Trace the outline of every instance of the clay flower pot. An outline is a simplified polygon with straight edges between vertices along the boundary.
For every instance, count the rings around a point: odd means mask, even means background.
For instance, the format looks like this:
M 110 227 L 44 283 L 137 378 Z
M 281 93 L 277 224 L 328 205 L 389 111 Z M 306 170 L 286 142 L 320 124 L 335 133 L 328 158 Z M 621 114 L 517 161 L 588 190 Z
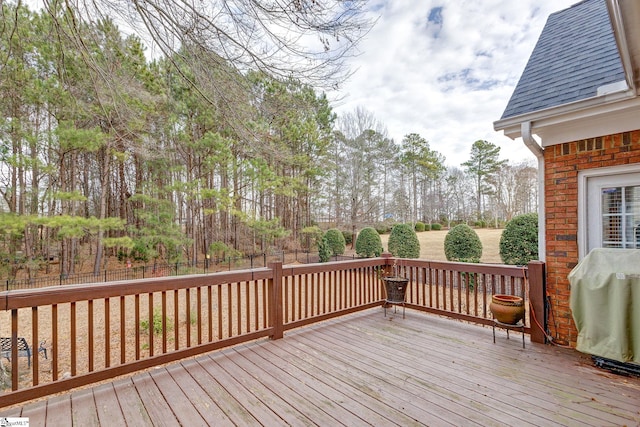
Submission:
M 525 310 L 523 298 L 511 295 L 496 294 L 492 296 L 492 301 L 490 304 L 490 309 L 493 314 L 494 319 L 502 323 L 514 325 L 524 319 Z

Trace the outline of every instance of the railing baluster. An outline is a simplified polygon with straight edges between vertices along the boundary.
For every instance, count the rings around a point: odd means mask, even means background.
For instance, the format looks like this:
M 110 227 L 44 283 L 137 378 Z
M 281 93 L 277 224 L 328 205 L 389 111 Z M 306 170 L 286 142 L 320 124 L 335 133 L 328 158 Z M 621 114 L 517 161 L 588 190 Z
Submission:
M 202 291 L 202 287 L 196 288 L 197 304 L 197 311 L 196 309 L 197 320 L 196 324 L 197 330 L 197 341 L 198 345 L 202 344 Z
M 104 322 L 105 326 L 104 343 L 104 349 L 105 367 L 110 367 L 110 298 L 104 298 Z
M 228 309 L 228 315 L 227 319 L 228 329 L 228 333 L 227 338 L 232 337 L 233 314 L 232 310 L 233 306 L 232 301 L 232 284 L 228 282 L 227 287 L 227 301 L 226 301 Z
M 180 339 L 179 316 L 179 302 L 180 298 L 179 297 L 180 292 L 176 289 L 173 293 L 174 309 L 173 307 L 174 330 L 174 349 L 177 350 L 180 348 Z
M 32 365 L 33 385 L 36 386 L 39 384 L 39 356 L 40 342 L 39 338 L 38 317 L 38 307 L 33 305 L 31 319 L 32 325 L 32 348 L 36 349 L 37 347 L 38 351 L 34 351 L 34 355 Z
M 149 357 L 154 357 L 154 333 L 153 304 L 153 293 L 149 291 L 148 296 L 148 337 Z
M 256 331 L 260 329 L 259 316 L 259 293 L 260 286 L 257 284 L 260 282 L 256 282 L 254 288 L 254 325 L 253 330 L 255 330 Z
M 71 302 L 70 307 L 70 343 L 71 375 L 76 377 L 77 373 L 77 332 L 76 325 L 77 319 L 76 306 L 76 302 Z
M 18 381 L 19 377 L 18 372 L 18 360 L 19 362 L 18 355 L 18 309 L 12 309 L 11 312 L 11 372 L 12 381 L 11 382 L 13 391 L 18 390 Z
M 235 285 L 236 289 L 236 309 L 237 323 L 237 327 L 236 334 L 239 335 L 242 333 L 242 314 L 241 291 L 241 283 L 236 281 Z
M 208 342 L 214 342 L 213 335 L 213 305 L 212 286 L 208 284 L 207 289 L 207 302 L 208 324 Z
M 297 320 L 302 319 L 303 317 L 303 299 L 302 301 L 303 293 L 303 289 L 300 276 L 295 277 L 291 279 L 294 287 L 297 289 Z
M 161 301 L 162 323 L 162 354 L 167 353 L 167 325 L 168 327 L 167 318 L 167 296 L 166 291 L 161 291 Z M 174 327 L 176 328 L 179 326 L 175 325 Z
M 58 340 L 58 308 L 57 304 L 53 304 L 51 316 L 52 316 L 52 380 L 57 382 L 58 378 L 58 357 L 59 353 Z M 17 357 L 15 358 L 16 376 L 16 380 L 15 384 L 17 385 Z M 16 312 L 16 326 L 15 330 L 17 331 L 17 309 Z M 17 346 L 12 347 L 17 349 Z
M 290 315 L 290 311 L 289 313 L 290 308 L 289 299 L 290 294 L 289 289 L 289 283 L 288 278 L 283 278 L 282 291 L 283 297 L 282 295 L 283 303 L 283 318 L 285 323 L 289 322 Z
M 127 337 L 126 328 L 126 311 L 125 296 L 120 296 L 120 364 L 126 364 L 126 335 Z
M 222 310 L 223 312 L 222 305 L 222 285 L 217 285 L 216 288 L 217 303 L 218 323 L 218 332 L 217 339 L 220 340 L 223 338 L 223 321 Z
M 88 335 L 87 339 L 88 345 L 88 371 L 93 373 L 94 369 L 94 332 L 95 334 L 94 325 L 94 319 L 93 300 L 89 300 L 87 303 L 87 319 Z
M 135 359 L 136 361 L 140 360 L 140 352 L 141 348 L 140 335 L 140 326 L 141 328 L 140 321 L 141 321 L 140 316 L 140 297 L 137 293 L 134 298 L 134 310 L 135 332 Z
M 187 348 L 191 347 L 191 301 L 190 294 L 191 288 L 187 288 L 185 291 L 185 330 L 186 346 Z
M 268 284 L 267 280 L 262 280 L 262 285 L 263 307 L 263 320 L 262 327 L 265 328 L 269 325 L 270 321 L 269 316 L 268 318 L 269 308 L 268 302 L 269 300 L 267 287 L 268 289 Z

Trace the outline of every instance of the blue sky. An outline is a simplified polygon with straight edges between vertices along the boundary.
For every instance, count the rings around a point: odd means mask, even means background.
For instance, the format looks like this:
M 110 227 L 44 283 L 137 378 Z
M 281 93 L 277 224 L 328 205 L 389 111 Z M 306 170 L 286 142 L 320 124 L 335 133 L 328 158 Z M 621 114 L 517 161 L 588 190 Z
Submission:
M 484 139 L 501 146 L 501 157 L 516 162 L 535 159 L 519 140 L 514 141 L 493 130 L 493 122 L 499 119 L 535 45 L 549 14 L 569 7 L 579 0 L 372 0 L 370 6 L 371 14 L 379 21 L 359 47 L 360 54 L 350 60 L 350 65 L 356 69 L 355 73 L 341 88 L 340 93 L 328 95 L 339 100 L 334 104 L 338 114 L 364 107 L 387 127 L 388 135 L 399 143 L 405 134 L 417 132 L 428 140 L 432 148 L 446 156 L 446 165 L 457 166 L 468 159 L 471 146 L 476 139 Z

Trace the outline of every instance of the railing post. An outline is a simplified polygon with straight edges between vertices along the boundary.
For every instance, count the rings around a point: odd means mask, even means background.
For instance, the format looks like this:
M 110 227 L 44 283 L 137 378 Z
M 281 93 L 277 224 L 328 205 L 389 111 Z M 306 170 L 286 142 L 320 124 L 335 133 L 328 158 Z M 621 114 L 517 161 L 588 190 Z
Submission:
M 394 273 L 392 271 L 393 261 L 390 259 L 394 257 L 391 253 L 387 252 L 383 252 L 381 255 L 381 258 L 385 259 L 385 264 L 383 268 L 382 277 L 389 276 L 390 276 Z
M 272 271 L 272 277 L 269 282 L 269 292 L 270 296 L 269 315 L 273 329 L 273 334 L 269 337 L 272 339 L 279 339 L 283 338 L 283 310 L 282 287 L 283 272 L 282 271 L 282 262 L 274 262 L 269 263 L 269 267 Z
M 528 264 L 529 297 L 531 313 L 531 341 L 537 343 L 546 343 L 546 336 L 545 332 L 547 328 L 547 322 L 545 306 L 546 285 L 545 280 L 545 264 L 540 261 L 531 261 Z

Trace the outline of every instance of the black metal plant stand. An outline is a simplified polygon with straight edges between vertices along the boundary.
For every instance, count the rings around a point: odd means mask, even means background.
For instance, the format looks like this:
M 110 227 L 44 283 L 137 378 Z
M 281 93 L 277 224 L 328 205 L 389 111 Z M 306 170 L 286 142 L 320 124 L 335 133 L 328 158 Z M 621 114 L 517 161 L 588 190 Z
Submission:
M 493 328 L 493 342 L 496 342 L 495 332 L 495 328 L 498 327 L 504 329 L 506 329 L 507 333 L 507 339 L 509 339 L 509 330 L 513 329 L 521 331 L 522 335 L 522 342 L 523 350 L 525 347 L 525 325 L 523 321 L 519 321 L 519 322 L 515 324 L 511 324 L 500 322 L 494 319 Z

